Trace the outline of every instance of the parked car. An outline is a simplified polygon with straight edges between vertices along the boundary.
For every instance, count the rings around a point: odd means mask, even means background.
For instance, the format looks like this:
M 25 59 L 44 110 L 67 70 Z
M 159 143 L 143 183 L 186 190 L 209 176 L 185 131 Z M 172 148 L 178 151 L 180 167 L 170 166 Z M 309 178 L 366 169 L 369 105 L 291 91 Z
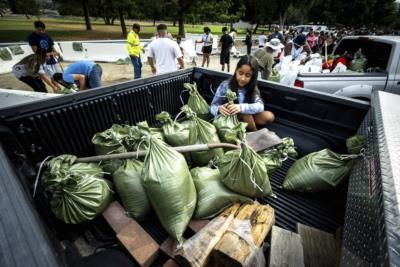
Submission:
M 333 52 L 334 55 L 342 55 L 346 52 L 353 55 L 359 48 L 368 60 L 364 72 L 319 73 L 302 73 L 298 74 L 295 86 L 309 89 L 358 99 L 369 100 L 374 91 L 384 91 L 396 94 L 400 94 L 400 66 L 399 62 L 400 54 L 400 36 L 349 36 L 343 37 L 336 47 Z

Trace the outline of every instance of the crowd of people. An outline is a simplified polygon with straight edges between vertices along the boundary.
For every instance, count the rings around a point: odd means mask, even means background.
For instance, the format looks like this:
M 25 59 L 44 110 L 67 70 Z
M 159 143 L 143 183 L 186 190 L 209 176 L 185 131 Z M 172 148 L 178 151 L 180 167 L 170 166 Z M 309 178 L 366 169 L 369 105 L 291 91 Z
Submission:
M 34 21 L 35 30 L 28 37 L 28 41 L 34 53 L 24 58 L 13 66 L 13 72 L 16 78 L 32 87 L 34 91 L 47 92 L 46 84 L 55 92 L 60 92 L 61 88 L 74 88 L 81 90 L 93 88 L 101 86 L 102 69 L 100 65 L 88 60 L 79 60 L 69 65 L 63 70 L 60 62 L 61 52 L 55 50 L 53 40 L 45 31 L 45 24 L 40 21 Z M 353 34 L 352 30 L 343 30 L 335 32 L 316 32 L 312 30 L 305 35 L 301 32 L 297 32 L 294 27 L 283 31 L 276 26 L 268 36 L 263 32 L 253 40 L 252 32 L 247 30 L 244 42 L 247 55 L 253 55 L 258 63 L 262 79 L 268 79 L 272 72 L 272 68 L 283 57 L 289 55 L 295 60 L 307 61 L 312 53 L 331 53 L 337 42 L 345 35 Z M 174 42 L 165 24 L 158 24 L 156 36 L 147 47 L 147 60 L 153 74 L 156 75 L 185 68 L 183 57 L 185 51 L 181 45 L 182 39 L 179 35 Z M 127 49 L 133 68 L 133 78 L 138 79 L 142 77 L 142 57 L 144 49 L 140 42 L 140 35 L 141 26 L 135 23 L 127 36 Z M 230 60 L 231 52 L 235 49 L 236 31 L 232 28 L 229 32 L 227 27 L 222 27 L 221 32 L 222 34 L 218 41 L 219 46 L 221 70 L 230 72 Z M 209 67 L 211 54 L 213 50 L 214 37 L 209 27 L 204 27 L 202 37 L 194 42 L 201 44 L 203 57 L 201 67 Z M 255 42 L 259 48 L 252 53 L 252 49 Z

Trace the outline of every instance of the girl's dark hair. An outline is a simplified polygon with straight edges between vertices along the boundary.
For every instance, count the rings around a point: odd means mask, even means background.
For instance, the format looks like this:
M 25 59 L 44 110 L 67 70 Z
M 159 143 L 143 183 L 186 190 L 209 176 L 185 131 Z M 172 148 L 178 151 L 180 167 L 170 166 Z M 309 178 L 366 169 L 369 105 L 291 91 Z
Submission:
M 257 60 L 252 56 L 246 55 L 242 57 L 241 57 L 237 64 L 234 74 L 231 78 L 229 83 L 230 87 L 231 90 L 237 93 L 238 91 L 239 86 L 236 77 L 236 73 L 239 68 L 244 65 L 248 65 L 251 67 L 252 71 L 252 76 L 249 83 L 248 84 L 244 89 L 246 89 L 245 100 L 245 102 L 249 103 L 253 103 L 256 95 L 260 95 L 260 93 L 257 84 L 258 72 L 259 66 Z
M 30 75 L 35 75 L 39 72 L 40 66 L 46 62 L 46 51 L 38 51 L 34 54 L 32 54 L 27 56 L 20 60 L 17 64 L 26 65 L 27 65 L 28 71 L 29 74 L 30 72 Z
M 206 27 L 203 28 L 203 31 L 206 33 L 210 33 L 211 32 L 210 28 L 206 26 Z

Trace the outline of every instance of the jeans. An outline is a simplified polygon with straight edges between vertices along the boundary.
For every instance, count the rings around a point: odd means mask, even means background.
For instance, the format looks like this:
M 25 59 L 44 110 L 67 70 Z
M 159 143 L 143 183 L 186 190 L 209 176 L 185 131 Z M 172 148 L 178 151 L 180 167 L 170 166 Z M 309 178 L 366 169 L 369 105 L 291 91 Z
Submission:
M 96 87 L 100 87 L 101 85 L 102 69 L 100 65 L 96 64 L 92 67 L 92 69 L 88 77 L 87 78 L 87 89 L 96 88 Z
M 48 92 L 45 85 L 42 80 L 38 77 L 37 78 L 29 76 L 23 76 L 25 77 L 21 77 L 18 79 L 30 86 L 35 92 L 39 92 L 48 93 Z
M 134 70 L 134 79 L 138 79 L 141 78 L 141 73 L 142 63 L 140 57 L 138 57 L 130 55 L 131 60 Z

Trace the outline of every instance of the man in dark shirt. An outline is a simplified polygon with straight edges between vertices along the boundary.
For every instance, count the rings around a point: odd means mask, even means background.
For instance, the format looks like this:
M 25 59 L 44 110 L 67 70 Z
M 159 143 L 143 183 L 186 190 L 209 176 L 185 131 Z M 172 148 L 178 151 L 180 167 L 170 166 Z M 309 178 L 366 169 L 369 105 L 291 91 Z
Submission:
M 228 34 L 228 30 L 227 27 L 223 27 L 222 30 L 223 34 L 221 37 L 220 41 L 221 47 L 220 62 L 222 69 L 223 72 L 224 70 L 225 64 L 227 64 L 227 70 L 229 73 L 230 69 L 230 51 L 232 47 L 233 43 L 233 41 L 232 37 Z
M 59 53 L 54 50 L 54 43 L 52 39 L 45 31 L 45 24 L 41 21 L 35 21 L 34 23 L 35 31 L 31 33 L 28 37 L 28 41 L 34 53 L 40 53 L 45 50 L 48 57 L 46 64 L 46 73 L 50 78 L 58 71 L 57 67 L 57 61 L 55 56 L 59 56 Z M 52 82 L 56 85 L 56 83 Z
M 277 27 L 274 27 L 274 31 L 268 38 L 269 43 L 271 40 L 276 38 L 280 40 L 281 43 L 284 43 L 284 39 L 282 33 L 279 32 L 279 27 L 275 26 Z

